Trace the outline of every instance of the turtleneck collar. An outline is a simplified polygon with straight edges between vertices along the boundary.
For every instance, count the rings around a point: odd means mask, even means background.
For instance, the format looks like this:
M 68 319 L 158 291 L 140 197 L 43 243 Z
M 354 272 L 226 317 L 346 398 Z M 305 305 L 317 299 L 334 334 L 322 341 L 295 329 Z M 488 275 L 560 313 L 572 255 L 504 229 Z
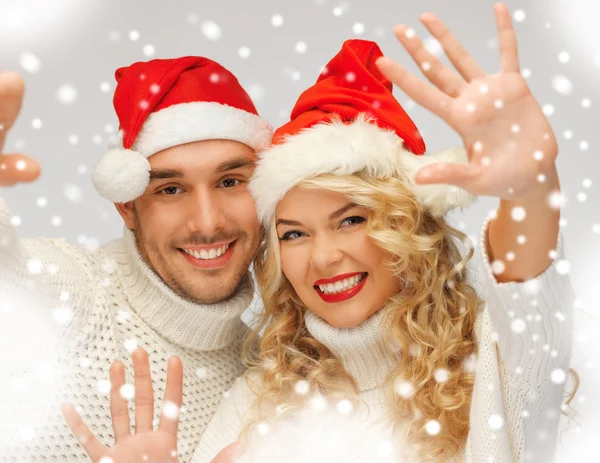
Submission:
M 243 323 L 240 318 L 241 314 L 249 305 L 253 299 L 254 291 L 251 275 L 247 272 L 236 294 L 227 301 L 208 305 L 197 304 L 184 299 L 171 290 L 157 274 L 148 266 L 139 253 L 133 233 L 125 228 L 123 239 L 114 242 L 108 250 L 115 262 L 122 286 L 130 307 L 151 327 L 160 335 L 177 345 L 198 351 L 208 351 L 224 348 L 239 338 L 243 328 Z
M 382 308 L 358 326 L 351 328 L 335 328 L 317 315 L 308 310 L 305 317 L 306 327 L 313 337 L 327 347 L 342 363 L 347 372 L 354 376 L 357 381 L 360 391 L 364 392 L 382 386 L 387 375 L 396 364 L 395 355 L 385 343 L 382 329 L 385 309 Z

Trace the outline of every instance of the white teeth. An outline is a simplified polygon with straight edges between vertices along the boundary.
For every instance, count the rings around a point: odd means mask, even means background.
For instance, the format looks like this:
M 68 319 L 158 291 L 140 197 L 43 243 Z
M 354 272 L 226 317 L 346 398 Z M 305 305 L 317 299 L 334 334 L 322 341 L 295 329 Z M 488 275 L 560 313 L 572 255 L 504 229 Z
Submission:
M 192 256 L 198 259 L 204 260 L 208 260 L 213 259 L 222 255 L 225 253 L 229 246 L 229 244 L 216 248 L 212 248 L 208 250 L 203 250 L 199 251 L 182 249 L 183 251 Z
M 332 284 L 319 285 L 319 289 L 326 294 L 335 294 L 352 288 L 358 285 L 363 279 L 363 275 L 359 274 L 349 278 L 336 282 Z

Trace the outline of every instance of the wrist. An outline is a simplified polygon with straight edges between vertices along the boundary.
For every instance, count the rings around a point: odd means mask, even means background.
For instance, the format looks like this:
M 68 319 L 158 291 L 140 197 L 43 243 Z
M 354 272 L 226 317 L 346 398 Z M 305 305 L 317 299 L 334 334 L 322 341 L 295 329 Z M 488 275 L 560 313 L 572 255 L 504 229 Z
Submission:
M 560 186 L 558 173 L 554 162 L 551 167 L 538 175 L 533 181 L 530 187 L 520 195 L 516 197 L 508 199 L 501 199 L 500 203 L 500 207 L 504 209 L 508 207 L 511 209 L 517 206 L 525 207 L 530 206 L 534 206 L 538 207 L 542 205 L 549 205 L 549 196 L 555 192 L 560 192 Z M 555 207 L 558 211 L 559 207 Z M 560 206 L 560 204 L 555 205 Z

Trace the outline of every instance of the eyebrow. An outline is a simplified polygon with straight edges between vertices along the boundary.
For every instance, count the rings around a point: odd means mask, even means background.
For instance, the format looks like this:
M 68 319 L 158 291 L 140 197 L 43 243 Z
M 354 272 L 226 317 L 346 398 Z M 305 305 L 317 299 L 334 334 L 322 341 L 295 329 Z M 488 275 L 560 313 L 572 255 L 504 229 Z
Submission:
M 253 160 L 246 158 L 236 158 L 219 164 L 215 170 L 215 173 L 221 173 L 245 167 L 252 167 L 256 164 Z M 150 173 L 150 180 L 159 179 L 169 179 L 171 178 L 186 177 L 183 171 L 176 169 L 152 169 Z
M 332 220 L 342 215 L 353 208 L 358 206 L 354 203 L 350 202 L 341 208 L 335 211 L 329 215 L 328 220 Z M 283 225 L 296 226 L 302 226 L 301 222 L 284 219 L 277 219 L 276 226 L 283 224 Z
M 157 179 L 166 179 L 180 177 L 184 177 L 184 173 L 182 171 L 174 169 L 154 169 L 150 171 L 150 180 Z
M 255 161 L 251 159 L 244 157 L 238 157 L 240 158 L 235 158 L 224 162 L 218 165 L 216 169 L 215 168 L 215 173 L 221 173 L 240 168 L 250 167 L 254 167 Z

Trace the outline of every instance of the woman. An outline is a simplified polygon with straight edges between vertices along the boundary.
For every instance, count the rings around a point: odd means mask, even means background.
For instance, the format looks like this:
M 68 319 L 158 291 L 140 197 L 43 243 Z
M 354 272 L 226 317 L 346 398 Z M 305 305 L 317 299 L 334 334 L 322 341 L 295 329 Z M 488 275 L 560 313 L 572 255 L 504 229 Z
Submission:
M 385 58 L 373 42 L 349 40 L 325 68 L 316 84 L 301 95 L 292 113 L 291 121 L 276 131 L 273 147 L 262 154 L 250 187 L 267 234 L 255 266 L 265 310 L 245 347 L 250 371 L 234 387 L 203 436 L 193 461 L 208 462 L 223 448 L 239 440 L 250 445 L 244 461 L 271 461 L 276 452 L 288 450 L 288 462 L 303 448 L 291 450 L 282 429 L 300 430 L 306 410 L 314 410 L 315 398 L 331 402 L 344 414 L 352 412 L 392 443 L 388 461 L 550 461 L 553 455 L 571 345 L 571 292 L 567 279 L 556 270 L 559 213 L 546 205 L 547 195 L 559 188 L 554 163 L 558 149 L 551 128 L 519 73 L 514 33 L 506 6 L 496 6 L 502 56 L 502 72 L 488 77 L 435 17 L 424 15 L 422 21 L 443 46 L 462 78 L 441 64 L 409 30 L 399 27 L 397 36 L 436 87 L 428 86 Z M 449 210 L 467 205 L 474 195 L 498 196 L 502 201 L 494 219 L 484 224 L 481 240 L 486 267 L 482 302 L 473 286 L 467 267 L 472 251 L 464 257 L 457 241 L 466 238 L 443 219 Z M 444 119 L 461 135 L 468 153 L 459 149 L 424 157 L 425 145 L 416 127 L 392 96 L 389 79 L 398 84 L 410 97 Z M 126 450 L 118 442 L 111 455 L 118 461 Z M 522 235 L 535 243 L 527 247 Z M 152 460 L 159 451 L 145 454 Z M 368 426 L 361 435 L 369 439 Z

